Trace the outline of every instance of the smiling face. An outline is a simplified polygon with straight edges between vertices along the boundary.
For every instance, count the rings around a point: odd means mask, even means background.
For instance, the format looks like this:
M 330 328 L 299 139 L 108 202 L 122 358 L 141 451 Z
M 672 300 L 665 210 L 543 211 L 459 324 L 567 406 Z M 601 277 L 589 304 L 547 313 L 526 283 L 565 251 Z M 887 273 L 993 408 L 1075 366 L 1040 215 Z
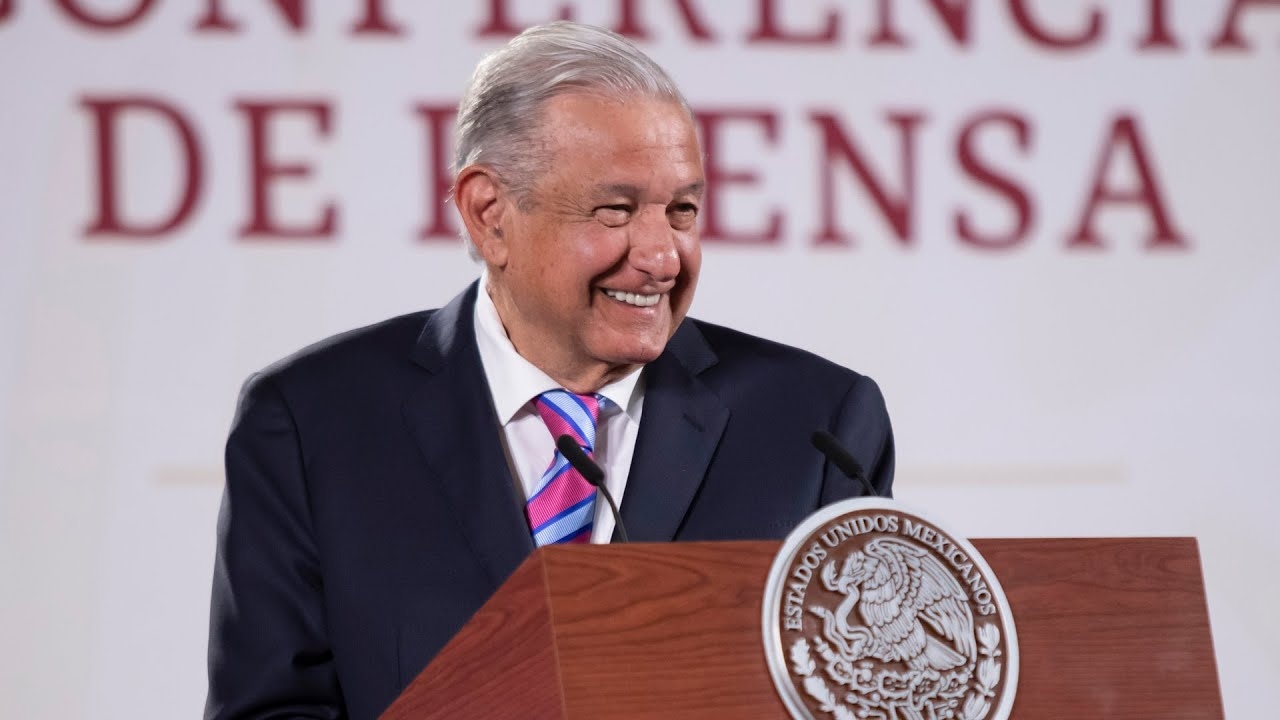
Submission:
M 704 180 L 699 147 L 691 119 L 679 104 L 661 100 L 620 101 L 579 93 L 556 96 L 544 106 L 541 149 L 548 162 L 521 203 L 492 173 L 482 168 L 464 168 L 458 180 L 459 206 L 474 242 L 489 269 L 489 290 L 513 345 L 522 356 L 574 392 L 589 392 L 658 357 L 692 303 L 701 260 L 697 221 Z

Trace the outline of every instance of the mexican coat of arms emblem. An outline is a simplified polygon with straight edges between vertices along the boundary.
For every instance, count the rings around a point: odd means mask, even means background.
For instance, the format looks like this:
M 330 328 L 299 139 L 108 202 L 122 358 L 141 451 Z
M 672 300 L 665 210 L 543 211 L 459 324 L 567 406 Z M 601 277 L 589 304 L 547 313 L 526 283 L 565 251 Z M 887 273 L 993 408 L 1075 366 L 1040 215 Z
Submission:
M 866 498 L 849 500 L 824 508 L 800 525 L 786 540 L 771 570 L 765 592 L 763 624 L 766 656 L 774 682 L 788 710 L 797 719 L 878 720 L 1005 720 L 1012 708 L 1018 673 L 1016 631 L 1003 589 L 974 546 L 892 500 Z

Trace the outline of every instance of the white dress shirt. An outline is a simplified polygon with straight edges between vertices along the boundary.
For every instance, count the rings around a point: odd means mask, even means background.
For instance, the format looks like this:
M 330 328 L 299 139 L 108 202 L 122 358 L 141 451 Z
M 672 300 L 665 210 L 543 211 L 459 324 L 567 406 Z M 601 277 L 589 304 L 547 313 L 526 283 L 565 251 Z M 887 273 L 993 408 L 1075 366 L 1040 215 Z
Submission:
M 512 475 L 525 499 L 535 490 L 555 451 L 554 439 L 531 402 L 539 395 L 562 386 L 519 354 L 511 343 L 487 289 L 488 274 L 481 276 L 474 318 L 477 345 L 502 431 L 503 446 Z M 598 391 L 606 400 L 601 402 L 594 459 L 605 472 L 605 485 L 621 507 L 631 464 L 642 411 L 644 390 L 638 369 Z M 606 501 L 598 493 L 590 542 L 608 543 L 616 524 Z

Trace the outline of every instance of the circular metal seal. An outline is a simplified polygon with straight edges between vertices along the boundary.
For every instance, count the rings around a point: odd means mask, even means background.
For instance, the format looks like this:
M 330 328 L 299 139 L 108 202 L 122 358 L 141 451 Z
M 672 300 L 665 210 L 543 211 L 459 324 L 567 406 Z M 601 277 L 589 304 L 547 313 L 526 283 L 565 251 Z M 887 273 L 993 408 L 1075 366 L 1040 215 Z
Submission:
M 793 718 L 808 720 L 833 717 L 839 720 L 1005 720 L 1012 709 L 1019 672 L 1016 631 L 1005 593 L 986 562 L 970 543 L 890 499 L 858 498 L 829 505 L 808 518 L 787 537 L 770 571 L 764 595 L 763 629 L 766 660 L 778 692 Z

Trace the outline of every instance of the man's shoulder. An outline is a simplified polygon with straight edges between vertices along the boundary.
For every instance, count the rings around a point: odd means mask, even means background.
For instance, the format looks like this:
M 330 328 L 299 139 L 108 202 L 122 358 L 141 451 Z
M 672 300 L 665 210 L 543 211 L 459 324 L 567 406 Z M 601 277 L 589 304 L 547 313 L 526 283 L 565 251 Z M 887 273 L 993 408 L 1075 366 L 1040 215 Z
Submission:
M 809 351 L 728 327 L 690 318 L 692 326 L 706 343 L 707 348 L 716 356 L 714 367 L 723 371 L 732 371 L 742 369 L 757 369 L 767 372 L 807 373 L 819 380 L 833 380 L 842 379 L 847 382 L 861 377 L 858 373 Z
M 331 381 L 345 378 L 349 383 L 361 376 L 379 374 L 408 364 L 414 345 L 418 340 L 427 321 L 436 310 L 423 310 L 394 317 L 375 323 L 342 332 L 313 343 L 269 365 L 256 374 L 257 378 L 269 379 L 279 384 L 292 385 L 320 380 Z

